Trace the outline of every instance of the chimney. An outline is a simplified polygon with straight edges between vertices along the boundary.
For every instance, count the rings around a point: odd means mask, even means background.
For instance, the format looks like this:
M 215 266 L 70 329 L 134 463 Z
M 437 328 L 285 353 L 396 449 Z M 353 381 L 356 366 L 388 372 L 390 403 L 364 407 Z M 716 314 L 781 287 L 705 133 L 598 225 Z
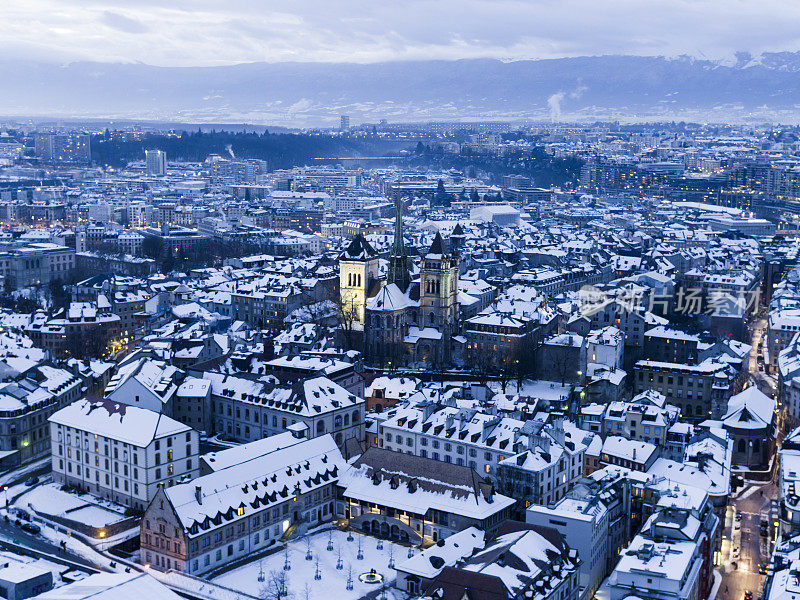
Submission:
M 198 504 L 202 505 L 202 490 L 201 486 L 195 486 L 195 498 L 198 503 Z

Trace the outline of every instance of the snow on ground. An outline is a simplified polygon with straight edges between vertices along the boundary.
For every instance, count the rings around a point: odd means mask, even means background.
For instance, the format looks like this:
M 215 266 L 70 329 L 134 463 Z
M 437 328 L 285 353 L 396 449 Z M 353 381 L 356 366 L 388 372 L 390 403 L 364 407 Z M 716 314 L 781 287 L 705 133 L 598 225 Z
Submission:
M 17 499 L 15 506 L 25 509 L 31 508 L 36 512 L 65 517 L 95 527 L 102 527 L 124 519 L 124 507 L 120 507 L 86 494 L 78 494 L 62 491 L 57 483 L 49 483 L 32 489 Z
M 381 585 L 363 583 L 358 578 L 359 574 L 367 573 L 373 568 L 384 577 L 384 582 L 387 586 L 386 596 L 388 600 L 404 600 L 408 595 L 392 587 L 396 573 L 388 567 L 391 551 L 395 563 L 400 563 L 408 559 L 408 548 L 383 540 L 383 549 L 377 549 L 378 539 L 353 532 L 353 541 L 347 541 L 348 533 L 333 529 L 332 533 L 333 551 L 327 551 L 329 531 L 322 531 L 288 543 L 291 569 L 287 572 L 289 589 L 296 598 L 305 598 L 305 585 L 309 587 L 311 600 L 356 600 L 370 593 L 380 593 Z M 286 554 L 282 551 L 252 562 L 212 579 L 216 583 L 257 597 L 267 582 L 257 581 L 262 570 L 266 579 L 270 580 L 270 573 L 282 574 Z M 348 567 L 352 568 L 353 589 L 347 591 Z M 306 538 L 310 540 L 312 560 L 305 560 L 307 548 Z M 319 570 L 322 576 L 321 580 L 315 580 L 316 559 L 319 558 Z M 336 569 L 339 548 L 341 548 L 342 570 Z M 357 559 L 359 538 L 363 554 L 363 560 Z
M 109 571 L 120 572 L 124 572 L 124 566 L 118 562 L 116 567 L 110 567 L 111 560 L 107 557 L 92 548 L 75 537 L 55 530 L 41 522 L 41 536 L 57 544 L 63 541 L 69 551 Z M 67 554 L 66 558 L 70 558 Z
M 47 457 L 25 465 L 19 468 L 12 470 L 0 475 L 0 485 L 4 485 L 10 482 L 20 478 L 34 471 L 50 466 L 51 462 L 51 458 Z
M 29 556 L 24 556 L 7 551 L 0 551 L 0 564 L 12 567 L 18 567 L 25 571 L 29 567 L 35 567 L 52 573 L 53 579 L 54 587 L 58 587 L 65 584 L 60 575 L 69 569 L 61 564 Z

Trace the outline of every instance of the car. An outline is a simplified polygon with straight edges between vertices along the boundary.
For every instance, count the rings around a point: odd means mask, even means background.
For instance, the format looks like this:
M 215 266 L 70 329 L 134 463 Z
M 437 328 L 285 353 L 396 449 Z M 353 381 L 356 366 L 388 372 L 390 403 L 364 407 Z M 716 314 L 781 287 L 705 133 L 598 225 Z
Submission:
M 41 531 L 41 529 L 37 524 L 27 522 L 20 525 L 21 529 L 31 534 L 39 534 Z
M 744 596 L 744 600 L 751 600 L 753 599 L 753 595 L 751 591 L 745 591 Z
M 31 519 L 29 514 L 25 511 L 21 509 L 16 509 L 16 515 L 18 520 L 26 521 L 30 521 Z
M 39 478 L 35 476 L 28 478 L 24 483 L 24 485 L 30 487 L 35 485 L 39 483 Z
M 765 575 L 767 571 L 765 566 L 761 564 L 758 565 L 758 570 L 759 574 L 764 575 Z
M 737 512 L 736 516 L 736 520 L 737 522 L 742 520 L 742 514 L 739 512 Z

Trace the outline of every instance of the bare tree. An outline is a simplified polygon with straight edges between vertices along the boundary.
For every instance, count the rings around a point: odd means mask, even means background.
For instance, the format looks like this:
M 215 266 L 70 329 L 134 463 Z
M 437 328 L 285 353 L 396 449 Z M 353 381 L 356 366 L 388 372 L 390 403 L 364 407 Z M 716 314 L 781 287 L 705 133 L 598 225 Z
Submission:
M 279 571 L 271 571 L 265 582 L 262 586 L 259 595 L 260 600 L 289 600 L 294 598 L 294 594 L 289 588 L 289 580 L 287 572 L 284 569 Z
M 355 349 L 355 339 L 356 323 L 358 323 L 358 311 L 356 303 L 352 299 L 348 300 L 339 298 L 335 303 L 337 321 L 339 329 L 343 337 L 343 342 L 348 350 Z
M 491 369 L 491 366 L 486 356 L 479 354 L 477 351 L 473 350 L 467 356 L 466 364 L 472 373 L 478 380 L 481 383 L 485 385 L 488 382 Z
M 575 370 L 577 366 L 573 361 L 572 354 L 569 348 L 561 346 L 554 347 L 548 346 L 543 357 L 543 362 L 548 365 L 560 380 L 563 387 L 566 383 L 566 381 Z

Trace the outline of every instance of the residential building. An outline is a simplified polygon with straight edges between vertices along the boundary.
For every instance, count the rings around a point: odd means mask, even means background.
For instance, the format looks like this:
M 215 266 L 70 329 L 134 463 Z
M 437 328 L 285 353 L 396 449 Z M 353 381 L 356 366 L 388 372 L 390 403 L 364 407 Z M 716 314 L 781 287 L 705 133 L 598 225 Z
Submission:
M 493 535 L 509 517 L 515 501 L 511 498 L 496 493 L 492 484 L 469 467 L 461 466 L 370 446 L 345 472 L 340 479 L 336 505 L 336 518 L 347 520 L 348 525 L 376 535 L 414 544 L 435 542 L 469 527 L 475 527 Z
M 230 465 L 179 485 L 159 488 L 146 510 L 142 520 L 140 539 L 142 562 L 160 571 L 176 570 L 198 576 L 268 548 L 274 544 L 292 527 L 312 527 L 333 519 L 336 485 L 347 466 L 331 435 L 324 435 L 301 443 L 273 449 L 265 454 L 251 456 L 246 445 L 233 450 L 242 453 L 241 459 L 229 458 Z
M 145 509 L 161 488 L 195 477 L 199 474 L 199 434 L 195 430 L 164 415 L 142 408 L 120 404 L 108 399 L 89 400 L 83 399 L 63 408 L 49 417 L 53 476 L 56 482 L 67 485 L 140 511 Z

